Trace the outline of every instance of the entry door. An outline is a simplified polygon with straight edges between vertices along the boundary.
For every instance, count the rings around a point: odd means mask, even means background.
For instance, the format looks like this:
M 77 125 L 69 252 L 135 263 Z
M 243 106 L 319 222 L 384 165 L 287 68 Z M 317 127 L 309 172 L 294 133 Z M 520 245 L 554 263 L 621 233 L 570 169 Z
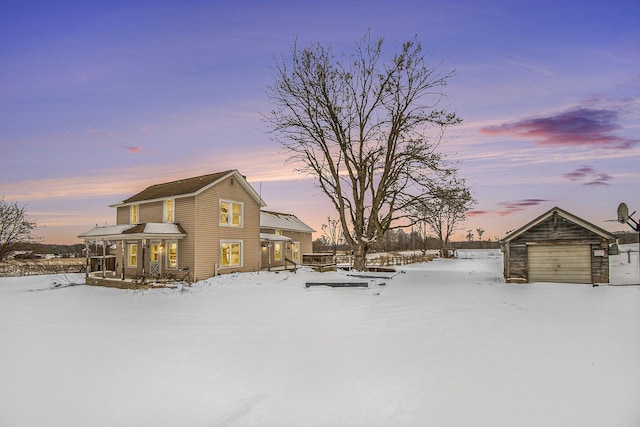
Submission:
M 161 245 L 161 241 L 151 241 L 150 266 L 150 275 L 160 275 L 161 267 L 160 269 L 161 256 L 160 258 Z
M 592 283 L 591 266 L 590 245 L 580 245 L 561 244 L 557 245 L 531 245 L 527 247 L 528 257 L 528 266 L 529 282 L 553 282 L 576 283 Z
M 300 243 L 298 242 L 293 242 L 292 245 L 292 259 L 296 264 L 300 264 Z

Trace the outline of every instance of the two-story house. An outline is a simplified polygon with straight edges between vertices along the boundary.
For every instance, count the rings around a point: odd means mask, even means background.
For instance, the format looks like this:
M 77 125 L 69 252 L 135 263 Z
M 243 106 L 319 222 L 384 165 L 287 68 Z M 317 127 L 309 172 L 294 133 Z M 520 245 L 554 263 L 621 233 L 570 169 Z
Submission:
M 150 279 L 174 275 L 178 277 L 188 269 L 193 280 L 199 280 L 223 273 L 257 271 L 261 269 L 265 242 L 268 247 L 273 237 L 279 233 L 275 228 L 270 228 L 261 236 L 261 207 L 266 206 L 260 196 L 236 169 L 222 172 L 153 185 L 113 206 L 116 210 L 116 225 L 94 228 L 78 236 L 86 242 L 99 242 L 103 248 L 115 247 L 115 268 L 112 272 L 102 268 L 97 277 L 122 279 L 146 277 Z M 299 263 L 301 251 L 311 250 L 311 229 L 292 215 L 278 214 L 295 219 L 300 223 L 296 226 L 305 231 L 306 235 L 292 233 L 292 227 L 280 227 L 293 237 L 280 240 L 289 253 L 282 252 L 280 256 L 291 256 Z M 88 272 L 87 281 L 93 276 Z

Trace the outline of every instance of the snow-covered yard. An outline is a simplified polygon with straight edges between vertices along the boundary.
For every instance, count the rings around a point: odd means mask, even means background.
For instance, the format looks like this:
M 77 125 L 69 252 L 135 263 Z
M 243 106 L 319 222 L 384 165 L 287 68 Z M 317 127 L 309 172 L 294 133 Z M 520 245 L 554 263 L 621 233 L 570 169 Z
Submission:
M 527 426 L 636 427 L 640 425 L 640 286 L 600 286 L 564 284 L 505 284 L 501 276 L 502 262 L 500 251 L 460 251 L 460 258 L 402 267 L 405 272 L 392 278 L 368 280 L 369 288 L 304 287 L 307 281 L 344 279 L 344 273 L 263 273 L 220 276 L 188 288 L 130 291 L 84 286 L 52 286 L 54 280 L 65 283 L 60 275 L 0 279 L 0 426 Z M 624 253 L 612 260 L 612 282 L 637 282 L 637 253 L 628 265 Z M 82 282 L 83 275 L 72 275 L 74 281 Z

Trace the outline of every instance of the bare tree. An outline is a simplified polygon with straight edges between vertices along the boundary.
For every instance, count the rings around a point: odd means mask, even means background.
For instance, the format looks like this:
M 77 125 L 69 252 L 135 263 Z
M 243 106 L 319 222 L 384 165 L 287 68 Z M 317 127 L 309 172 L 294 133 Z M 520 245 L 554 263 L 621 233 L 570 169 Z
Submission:
M 290 58 L 284 58 L 276 64 L 274 82 L 266 91 L 275 108 L 266 118 L 275 137 L 288 152 L 300 172 L 312 176 L 318 186 L 331 201 L 339 215 L 346 242 L 354 252 L 354 269 L 364 270 L 366 253 L 371 245 L 391 228 L 400 226 L 415 198 L 429 192 L 434 183 L 455 170 L 436 150 L 446 128 L 462 122 L 455 114 L 439 106 L 448 80 L 454 73 L 441 73 L 424 59 L 420 42 L 406 41 L 391 58 L 383 54 L 383 38 L 374 39 L 368 34 L 356 44 L 354 52 L 349 55 L 335 55 L 331 47 L 319 44 L 303 49 L 294 44 Z
M 32 234 L 36 227 L 36 223 L 30 220 L 27 215 L 25 206 L 21 206 L 16 202 L 6 202 L 3 196 L 0 200 L 0 260 L 5 259 L 19 244 L 28 242 L 33 238 Z
M 441 252 L 448 246 L 451 237 L 457 228 L 466 218 L 466 213 L 475 202 L 469 190 L 463 180 L 454 180 L 446 187 L 433 192 L 433 196 L 420 198 L 414 205 L 414 213 L 416 220 L 422 222 L 430 227 L 440 240 L 441 244 Z M 468 234 L 472 234 L 470 230 Z
M 482 241 L 482 235 L 484 234 L 484 230 L 485 229 L 480 228 L 476 229 L 476 231 L 479 237 L 479 240 Z
M 335 255 L 338 247 L 344 242 L 343 232 L 340 220 L 329 217 L 327 219 L 327 223 L 322 225 L 323 236 L 331 247 L 333 248 L 333 254 Z

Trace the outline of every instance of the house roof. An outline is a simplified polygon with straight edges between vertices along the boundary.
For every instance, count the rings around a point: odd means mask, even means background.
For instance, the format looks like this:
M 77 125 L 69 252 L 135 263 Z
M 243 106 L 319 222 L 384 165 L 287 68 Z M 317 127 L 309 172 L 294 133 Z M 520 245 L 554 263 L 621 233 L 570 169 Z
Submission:
M 112 205 L 111 207 L 140 202 L 146 202 L 165 199 L 175 197 L 184 197 L 198 194 L 207 189 L 215 185 L 222 180 L 232 176 L 235 176 L 248 193 L 262 206 L 266 206 L 260 196 L 246 180 L 247 179 L 236 170 L 229 170 L 220 172 L 188 178 L 178 180 L 154 185 L 150 186 L 117 204 Z
M 180 239 L 186 236 L 186 232 L 179 223 L 142 223 L 133 225 L 123 225 L 101 226 L 95 227 L 79 235 L 78 238 L 90 241 L 95 240 L 116 240 L 126 238 L 130 239 L 151 238 L 173 238 Z
M 612 241 L 614 241 L 618 238 L 613 234 L 585 220 L 558 207 L 554 207 L 522 227 L 508 234 L 502 241 L 503 243 L 507 243 L 517 238 L 530 229 L 542 223 L 552 217 L 554 213 L 606 239 Z
M 316 231 L 308 226 L 294 215 L 292 214 L 280 213 L 262 210 L 260 213 L 260 228 L 268 228 L 311 233 Z

